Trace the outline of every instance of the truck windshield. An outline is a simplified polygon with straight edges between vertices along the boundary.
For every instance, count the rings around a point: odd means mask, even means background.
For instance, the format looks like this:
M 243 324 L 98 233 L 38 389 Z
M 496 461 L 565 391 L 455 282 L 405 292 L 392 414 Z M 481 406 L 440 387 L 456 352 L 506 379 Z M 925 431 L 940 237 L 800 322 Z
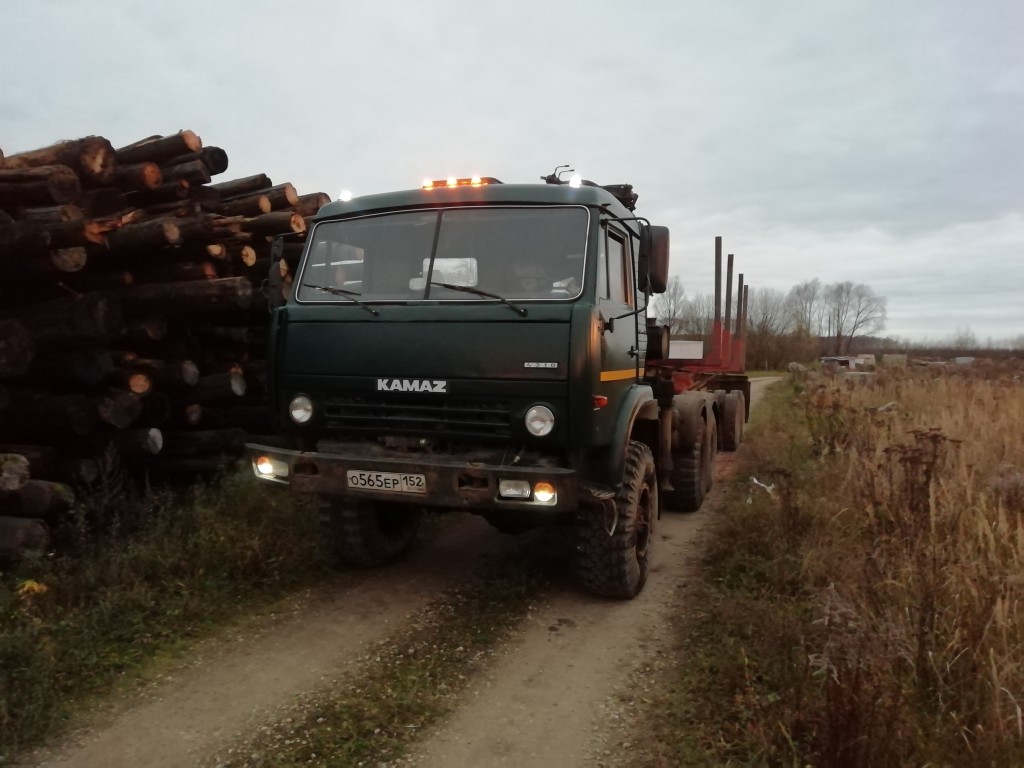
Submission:
M 486 293 L 514 300 L 566 300 L 578 297 L 582 289 L 589 216 L 586 207 L 568 206 L 560 207 L 481 207 L 403 212 L 317 223 L 299 277 L 296 297 L 299 302 L 376 302 L 430 300 L 461 302 L 494 302 Z M 470 291 L 441 287 L 439 283 L 474 289 Z

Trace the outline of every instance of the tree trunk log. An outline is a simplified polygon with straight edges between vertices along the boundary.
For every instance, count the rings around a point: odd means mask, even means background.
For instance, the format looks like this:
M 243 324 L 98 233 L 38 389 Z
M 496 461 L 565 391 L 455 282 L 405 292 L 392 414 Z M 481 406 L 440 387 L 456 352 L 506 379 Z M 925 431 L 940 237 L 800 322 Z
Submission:
M 195 386 L 186 392 L 189 403 L 197 403 L 201 405 L 216 402 L 230 401 L 236 398 L 244 396 L 246 392 L 246 385 L 244 374 L 236 372 L 213 374 L 201 377 Z
M 75 273 L 81 271 L 87 263 L 88 257 L 88 253 L 85 247 L 77 246 L 79 247 L 59 248 L 51 252 L 49 258 L 50 265 L 59 272 L 66 273 Z
M 49 249 L 52 238 L 50 229 L 35 221 L 28 220 L 16 221 L 4 212 L 0 210 L 0 258 L 6 260 L 39 254 Z
M 26 559 L 44 556 L 49 547 L 50 541 L 48 528 L 42 521 L 31 519 L 8 517 L 0 517 L 0 563 L 14 564 Z
M 142 162 L 130 164 L 122 164 L 117 167 L 112 180 L 113 186 L 126 191 L 153 190 L 159 189 L 164 182 L 164 176 L 160 166 L 152 162 Z
M 238 216 L 253 217 L 271 212 L 273 206 L 270 199 L 266 194 L 258 193 L 251 195 L 237 198 L 221 204 L 221 212 L 227 216 Z
M 19 320 L 0 320 L 0 378 L 7 378 L 19 376 L 25 373 L 29 370 L 35 354 L 35 345 L 31 333 Z
M 31 479 L 42 479 L 78 485 L 94 482 L 99 473 L 95 460 L 77 457 L 62 456 L 53 446 L 33 445 L 3 444 L 0 448 L 0 453 L 19 454 L 28 460 Z
M 125 364 L 125 370 L 135 371 L 143 373 L 153 380 L 160 389 L 174 390 L 195 386 L 199 380 L 199 370 L 196 364 L 190 360 L 162 360 L 142 358 L 137 358 Z
M 79 207 L 91 217 L 105 217 L 123 214 L 135 208 L 126 193 L 113 187 L 104 187 L 87 191 L 81 196 Z
M 82 196 L 81 184 L 78 177 L 71 168 L 63 165 L 36 168 L 18 169 L 0 169 L 0 206 L 6 207 L 58 205 L 77 202 Z
M 111 251 L 122 252 L 173 245 L 181 242 L 180 232 L 175 221 L 169 218 L 160 218 L 156 219 L 146 220 L 125 226 L 107 236 L 108 247 Z
M 224 200 L 250 194 L 271 188 L 273 183 L 264 173 L 238 179 L 212 184 L 213 188 L 218 190 Z
M 281 210 L 290 208 L 298 203 L 299 198 L 294 186 L 290 183 L 283 183 L 260 191 L 260 194 L 265 195 L 269 200 L 273 210 Z M 230 199 L 225 202 L 231 202 Z
M 243 230 L 256 234 L 274 236 L 285 233 L 301 233 L 306 231 L 306 224 L 304 218 L 294 212 L 286 211 L 276 211 L 249 219 L 243 224 Z
M 24 220 L 29 220 L 37 222 L 45 226 L 66 222 L 80 220 L 85 217 L 78 205 L 66 204 L 64 205 L 22 208 L 17 211 L 17 218 Z
M 325 193 L 318 192 L 299 196 L 297 201 L 294 205 L 294 211 L 304 217 L 314 216 L 322 206 L 328 204 L 331 200 L 330 196 Z
M 124 456 L 131 456 L 154 455 L 161 452 L 163 445 L 163 435 L 161 430 L 154 427 L 141 429 L 123 430 L 109 435 L 109 442 Z
M 192 187 L 207 184 L 211 181 L 211 172 L 201 160 L 194 160 L 177 165 L 169 166 L 165 166 L 163 171 L 164 178 L 169 181 L 180 180 L 187 180 Z
M 6 515 L 19 518 L 32 518 L 41 519 L 52 524 L 57 523 L 74 505 L 75 495 L 72 489 L 64 483 L 33 479 L 28 481 L 20 490 L 0 494 L 0 507 Z
M 174 203 L 179 204 L 188 199 L 192 187 L 186 180 L 180 179 L 175 181 L 167 181 L 155 189 L 129 193 L 126 198 L 129 204 L 136 207 L 147 209 L 167 203 Z
M 200 262 L 177 262 L 155 263 L 140 269 L 133 269 L 132 273 L 133 281 L 124 285 L 175 282 L 197 280 L 210 280 L 215 279 L 219 276 L 215 265 L 207 260 Z
M 167 432 L 164 436 L 163 454 L 177 456 L 192 456 L 198 454 L 221 453 L 241 454 L 246 438 L 245 430 L 235 428 L 221 429 L 184 432 Z
M 199 136 L 189 130 L 183 130 L 178 133 L 163 137 L 150 137 L 116 150 L 117 162 L 127 164 L 147 161 L 159 163 L 177 156 L 199 152 L 202 148 L 202 142 Z
M 153 311 L 174 315 L 203 313 L 250 307 L 252 300 L 252 285 L 246 278 L 222 278 L 211 280 L 130 286 L 117 293 L 127 312 Z
M 99 423 L 99 419 L 95 402 L 89 396 L 78 394 L 57 395 L 20 390 L 11 392 L 12 399 L 11 418 L 5 421 L 5 432 L 15 435 L 20 439 L 35 443 L 46 443 L 58 436 L 86 437 L 94 433 Z
M 90 387 L 95 386 L 110 378 L 115 370 L 111 354 L 108 350 L 101 348 L 85 348 L 51 353 L 37 356 L 32 366 L 32 375 L 43 381 L 70 381 Z
M 64 165 L 70 167 L 80 178 L 99 184 L 109 183 L 113 176 L 117 162 L 113 148 L 107 139 L 97 136 L 91 136 L 80 139 L 65 141 L 43 148 L 6 157 L 5 167 L 9 169 L 32 168 L 43 166 Z
M 109 388 L 97 398 L 96 405 L 97 413 L 102 421 L 118 429 L 126 429 L 142 414 L 142 407 L 140 398 L 136 395 L 124 390 Z
M 0 455 L 0 491 L 8 492 L 20 490 L 30 479 L 31 467 L 29 458 L 22 454 L 3 451 Z
M 169 328 L 167 318 L 162 315 L 148 315 L 133 319 L 126 325 L 123 336 L 124 340 L 128 342 L 136 341 L 151 342 L 158 342 L 166 338 Z
M 217 175 L 225 172 L 228 167 L 228 155 L 222 148 L 211 146 L 202 148 L 199 152 L 184 154 L 162 161 L 164 168 L 179 165 L 189 162 L 200 161 L 205 165 L 211 175 Z
M 102 293 L 88 293 L 74 298 L 62 299 L 23 309 L 17 311 L 18 317 L 32 337 L 37 348 L 67 348 L 77 345 L 105 345 L 121 334 L 125 326 L 120 303 L 116 297 Z

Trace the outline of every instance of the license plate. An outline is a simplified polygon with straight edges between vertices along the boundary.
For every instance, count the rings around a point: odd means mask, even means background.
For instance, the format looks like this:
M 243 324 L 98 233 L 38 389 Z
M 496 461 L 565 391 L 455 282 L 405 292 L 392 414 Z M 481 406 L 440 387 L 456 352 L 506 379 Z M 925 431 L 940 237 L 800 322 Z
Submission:
M 381 472 L 355 470 L 348 470 L 347 475 L 348 488 L 389 492 L 426 494 L 426 484 L 425 475 L 419 474 Z

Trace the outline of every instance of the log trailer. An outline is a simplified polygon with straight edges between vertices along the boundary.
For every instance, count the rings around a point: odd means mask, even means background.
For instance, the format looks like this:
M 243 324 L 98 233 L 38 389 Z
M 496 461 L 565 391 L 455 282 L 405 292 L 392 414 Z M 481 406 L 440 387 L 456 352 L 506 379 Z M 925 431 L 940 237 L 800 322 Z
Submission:
M 562 179 L 561 167 L 537 184 L 504 184 L 493 178 L 429 180 L 420 188 L 332 202 L 319 209 L 294 268 L 294 280 L 285 300 L 273 301 L 267 383 L 274 420 L 287 447 L 248 444 L 253 473 L 263 481 L 324 498 L 330 509 L 340 556 L 352 564 L 371 565 L 398 557 L 412 545 L 423 510 L 476 512 L 502 532 L 517 533 L 539 525 L 572 525 L 576 576 L 585 590 L 625 600 L 639 594 L 647 579 L 654 527 L 662 508 L 693 512 L 712 485 L 716 452 L 738 447 L 747 415 L 750 388 L 744 370 L 742 275 L 733 329 L 731 255 L 725 317 L 717 311 L 706 355 L 671 358 L 668 329 L 646 314 L 651 296 L 666 291 L 669 267 L 669 231 L 636 215 L 633 187 Z M 721 306 L 721 244 L 717 240 L 716 305 Z

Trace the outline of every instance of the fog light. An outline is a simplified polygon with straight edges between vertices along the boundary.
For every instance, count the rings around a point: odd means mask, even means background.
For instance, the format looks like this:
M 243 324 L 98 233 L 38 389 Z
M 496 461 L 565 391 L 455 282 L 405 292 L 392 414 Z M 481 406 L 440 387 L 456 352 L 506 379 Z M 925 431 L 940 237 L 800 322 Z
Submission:
M 531 490 L 529 482 L 524 480 L 499 480 L 498 489 L 499 496 L 502 498 L 521 499 L 529 499 L 531 494 Z
M 268 456 L 261 456 L 253 460 L 253 466 L 255 474 L 259 477 L 267 479 L 283 479 L 288 477 L 289 473 L 289 467 L 287 463 Z
M 533 490 L 534 499 L 540 503 L 553 503 L 557 497 L 555 489 L 551 483 L 542 481 L 535 484 Z

